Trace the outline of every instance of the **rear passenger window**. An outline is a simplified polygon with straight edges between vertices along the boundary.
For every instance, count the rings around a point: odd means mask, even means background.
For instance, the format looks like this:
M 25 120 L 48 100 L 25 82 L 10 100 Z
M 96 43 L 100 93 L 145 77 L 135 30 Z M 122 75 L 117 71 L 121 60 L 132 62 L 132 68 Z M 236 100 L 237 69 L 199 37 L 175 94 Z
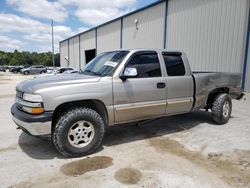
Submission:
M 181 76 L 185 75 L 185 69 L 184 64 L 182 60 L 181 54 L 164 54 L 163 52 L 163 56 L 167 71 L 168 76 Z
M 144 54 L 139 54 L 135 56 L 127 63 L 126 67 L 133 67 L 137 69 L 138 75 L 137 77 L 139 78 L 156 77 L 161 77 L 161 72 L 160 65 L 157 53 L 146 53 Z

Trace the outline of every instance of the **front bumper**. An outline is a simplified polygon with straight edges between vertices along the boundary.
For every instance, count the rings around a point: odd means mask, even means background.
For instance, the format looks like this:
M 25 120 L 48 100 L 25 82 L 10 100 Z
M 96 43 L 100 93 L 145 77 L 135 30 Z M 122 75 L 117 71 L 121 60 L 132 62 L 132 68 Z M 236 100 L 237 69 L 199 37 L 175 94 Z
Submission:
M 26 113 L 20 110 L 16 107 L 16 104 L 14 104 L 13 106 L 12 104 L 11 111 L 13 120 L 16 124 L 19 127 L 26 132 L 27 132 L 32 135 L 46 135 L 51 134 L 51 124 L 52 120 L 53 112 L 45 112 L 39 115 L 34 115 Z

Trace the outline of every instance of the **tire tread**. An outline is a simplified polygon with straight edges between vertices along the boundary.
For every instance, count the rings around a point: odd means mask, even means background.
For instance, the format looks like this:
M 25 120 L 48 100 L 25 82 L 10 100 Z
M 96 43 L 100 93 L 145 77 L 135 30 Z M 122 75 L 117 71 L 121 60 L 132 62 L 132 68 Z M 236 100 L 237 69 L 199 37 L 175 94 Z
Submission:
M 102 142 L 102 138 L 104 137 L 105 129 L 104 121 L 103 120 L 101 116 L 95 111 L 89 108 L 81 107 L 77 107 L 79 108 L 74 108 L 62 114 L 57 123 L 54 129 L 52 136 L 52 140 L 56 148 L 63 156 L 68 157 L 74 157 L 83 156 L 75 153 L 71 153 L 67 152 L 62 144 L 62 142 L 61 138 L 63 137 L 63 133 L 62 129 L 64 128 L 64 124 L 69 121 L 72 118 L 83 115 L 83 114 L 88 115 L 95 119 L 98 122 L 100 130 L 100 134 L 97 136 L 101 138 L 97 140 L 99 141 L 87 152 L 83 154 L 86 155 L 92 153 L 99 148 Z
M 228 119 L 223 118 L 222 111 L 223 105 L 225 100 L 228 100 L 228 96 L 229 97 L 227 93 L 221 93 L 216 96 L 214 101 L 212 105 L 212 118 L 215 123 L 220 124 L 224 124 L 228 122 Z M 231 104 L 231 100 L 230 98 L 230 102 Z

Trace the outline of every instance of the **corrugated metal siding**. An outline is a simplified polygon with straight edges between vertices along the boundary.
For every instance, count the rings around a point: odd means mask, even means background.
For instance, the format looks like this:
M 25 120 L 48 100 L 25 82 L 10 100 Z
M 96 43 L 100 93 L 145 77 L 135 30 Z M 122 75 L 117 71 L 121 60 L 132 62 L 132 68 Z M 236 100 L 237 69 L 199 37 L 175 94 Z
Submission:
M 219 71 L 236 72 L 242 72 L 242 67 L 244 48 L 244 37 L 246 30 L 246 24 L 248 5 L 248 0 L 173 0 L 169 0 L 168 6 L 167 27 L 167 36 L 166 38 L 167 48 L 172 48 L 181 49 L 186 52 L 193 70 Z
M 79 69 L 79 37 L 77 36 L 71 39 L 69 39 L 69 56 L 70 66 L 75 68 L 78 69 Z
M 60 43 L 60 66 L 62 67 L 66 67 L 67 65 L 67 61 L 65 59 L 66 56 L 68 59 L 68 41 L 63 41 L 65 42 Z
M 247 66 L 246 71 L 247 69 L 246 74 L 245 87 L 245 91 L 246 91 L 250 92 L 250 40 L 249 42 L 248 55 Z
M 85 50 L 94 49 L 96 48 L 95 34 L 95 30 L 91 30 L 93 31 L 90 31 L 81 35 L 80 36 L 80 48 L 81 58 L 80 62 L 81 68 L 86 64 L 85 57 Z
M 97 29 L 97 54 L 104 51 L 118 49 L 120 48 L 120 42 L 121 24 L 121 20 L 117 20 L 117 21 L 110 23 L 101 27 Z
M 125 17 L 123 19 L 123 39 L 122 37 L 123 48 L 161 48 L 163 47 L 164 23 L 164 18 L 165 2 L 162 3 L 155 6 Z M 138 21 L 138 30 L 136 30 L 135 19 L 139 20 Z

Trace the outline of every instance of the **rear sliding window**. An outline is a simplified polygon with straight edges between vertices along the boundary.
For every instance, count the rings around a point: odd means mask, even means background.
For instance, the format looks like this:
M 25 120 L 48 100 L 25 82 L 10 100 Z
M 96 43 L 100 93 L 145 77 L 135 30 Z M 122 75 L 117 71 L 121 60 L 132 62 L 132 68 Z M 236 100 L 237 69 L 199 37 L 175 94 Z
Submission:
M 181 76 L 185 75 L 185 69 L 184 64 L 182 60 L 181 53 L 175 53 L 177 54 L 173 53 L 174 54 L 168 53 L 163 53 L 163 56 L 165 64 L 167 71 L 168 76 Z

